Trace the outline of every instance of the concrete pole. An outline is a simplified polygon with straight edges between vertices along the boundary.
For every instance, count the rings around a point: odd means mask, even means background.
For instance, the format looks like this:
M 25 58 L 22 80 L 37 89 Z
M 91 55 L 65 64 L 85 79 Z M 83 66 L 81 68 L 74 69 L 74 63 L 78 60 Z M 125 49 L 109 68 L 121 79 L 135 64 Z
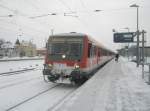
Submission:
M 130 7 L 133 7 L 137 9 L 137 33 L 136 31 L 137 35 L 137 48 L 135 49 L 137 49 L 136 53 L 136 57 L 137 67 L 139 67 L 139 23 L 138 25 L 139 19 L 139 5 L 133 4 L 134 5 L 130 5 Z
M 150 86 L 150 63 L 149 66 L 149 79 L 148 83 Z
M 139 23 L 138 25 L 139 19 L 139 6 L 137 6 L 137 67 L 139 67 L 139 61 L 140 63 L 139 58 Z
M 145 31 L 143 29 L 142 34 L 142 77 L 144 80 L 144 69 L 145 57 L 145 48 L 144 41 L 145 43 L 144 37 Z
M 127 50 L 128 62 L 129 60 L 129 42 L 126 44 L 128 44 L 127 46 Z M 124 28 L 128 30 L 128 34 L 130 31 L 130 29 L 128 27 Z
M 51 29 L 51 35 L 53 35 L 54 31 L 54 29 Z

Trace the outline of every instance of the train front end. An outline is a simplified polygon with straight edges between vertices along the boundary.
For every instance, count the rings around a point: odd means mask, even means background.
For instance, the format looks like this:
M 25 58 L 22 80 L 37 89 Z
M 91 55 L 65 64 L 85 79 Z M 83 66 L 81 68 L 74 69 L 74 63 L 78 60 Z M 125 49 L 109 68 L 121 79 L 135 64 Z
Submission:
M 46 53 L 44 68 L 43 70 L 44 80 L 47 81 L 59 83 L 75 83 L 79 82 L 82 77 L 81 75 L 82 69 L 85 65 L 84 66 L 83 55 L 84 43 L 84 39 L 83 35 L 66 34 L 62 34 L 60 35 L 56 35 L 50 36 L 46 46 L 47 50 L 47 55 Z

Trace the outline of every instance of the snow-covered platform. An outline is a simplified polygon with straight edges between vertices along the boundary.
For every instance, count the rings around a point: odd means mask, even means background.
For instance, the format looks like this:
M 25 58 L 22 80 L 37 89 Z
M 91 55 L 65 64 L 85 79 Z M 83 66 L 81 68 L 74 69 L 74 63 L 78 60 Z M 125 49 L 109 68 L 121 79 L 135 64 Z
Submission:
M 142 79 L 141 72 L 142 72 L 140 67 L 138 68 L 137 68 L 135 63 L 131 62 L 129 62 L 123 58 L 120 58 L 118 63 L 113 60 L 111 61 L 107 64 L 100 70 L 88 81 L 82 86 L 79 88 L 56 107 L 51 109 L 49 109 L 49 111 L 53 110 L 54 111 L 150 111 L 150 85 L 149 85 Z

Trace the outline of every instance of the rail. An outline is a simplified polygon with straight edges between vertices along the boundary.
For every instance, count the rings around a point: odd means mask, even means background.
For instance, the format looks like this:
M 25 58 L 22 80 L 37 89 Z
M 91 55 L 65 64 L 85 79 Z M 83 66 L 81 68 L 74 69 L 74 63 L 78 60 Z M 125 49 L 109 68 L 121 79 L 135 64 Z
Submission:
M 60 86 L 60 84 L 56 84 L 58 85 L 55 85 L 45 90 L 40 92 L 29 98 L 22 101 L 15 105 L 10 107 L 7 109 L 5 110 L 8 111 L 12 110 L 21 105 L 39 96 L 55 88 L 56 87 Z
M 44 58 L 21 58 L 23 59 L 19 58 L 21 59 L 0 59 L 0 63 L 1 62 L 14 61 L 19 61 L 32 60 L 44 60 Z
M 35 70 L 37 68 L 28 68 L 30 69 L 27 68 L 22 70 L 12 71 L 8 72 L 0 73 L 0 76 L 7 76 L 19 74 L 25 72 Z

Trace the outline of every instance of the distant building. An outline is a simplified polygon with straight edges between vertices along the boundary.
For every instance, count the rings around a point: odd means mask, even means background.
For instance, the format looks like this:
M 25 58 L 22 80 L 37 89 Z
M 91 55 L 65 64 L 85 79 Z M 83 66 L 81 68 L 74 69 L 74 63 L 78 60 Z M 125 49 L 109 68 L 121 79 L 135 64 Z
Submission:
M 20 42 L 17 38 L 14 48 L 15 47 L 16 54 L 21 57 L 25 56 L 30 57 L 36 56 L 37 54 L 36 49 L 36 45 L 34 44 L 30 41 L 31 42 L 24 41 Z
M 150 57 L 150 46 L 145 46 L 144 51 L 146 57 Z M 142 55 L 142 47 L 140 47 L 140 55 Z
M 37 56 L 44 56 L 46 53 L 46 48 L 38 48 L 37 51 Z
M 5 42 L 1 45 L 0 52 L 0 57 L 2 57 L 6 56 L 11 57 L 15 56 L 14 51 L 15 50 L 12 43 L 8 41 L 6 42 Z
M 130 56 L 136 56 L 137 50 L 136 46 L 132 46 L 128 49 L 129 48 L 123 48 L 118 50 L 118 51 L 121 55 L 125 56 L 129 55 Z M 150 57 L 150 46 L 145 46 L 144 50 L 145 56 L 146 57 Z M 139 54 L 141 58 L 142 55 L 142 48 L 140 45 L 139 50 Z

